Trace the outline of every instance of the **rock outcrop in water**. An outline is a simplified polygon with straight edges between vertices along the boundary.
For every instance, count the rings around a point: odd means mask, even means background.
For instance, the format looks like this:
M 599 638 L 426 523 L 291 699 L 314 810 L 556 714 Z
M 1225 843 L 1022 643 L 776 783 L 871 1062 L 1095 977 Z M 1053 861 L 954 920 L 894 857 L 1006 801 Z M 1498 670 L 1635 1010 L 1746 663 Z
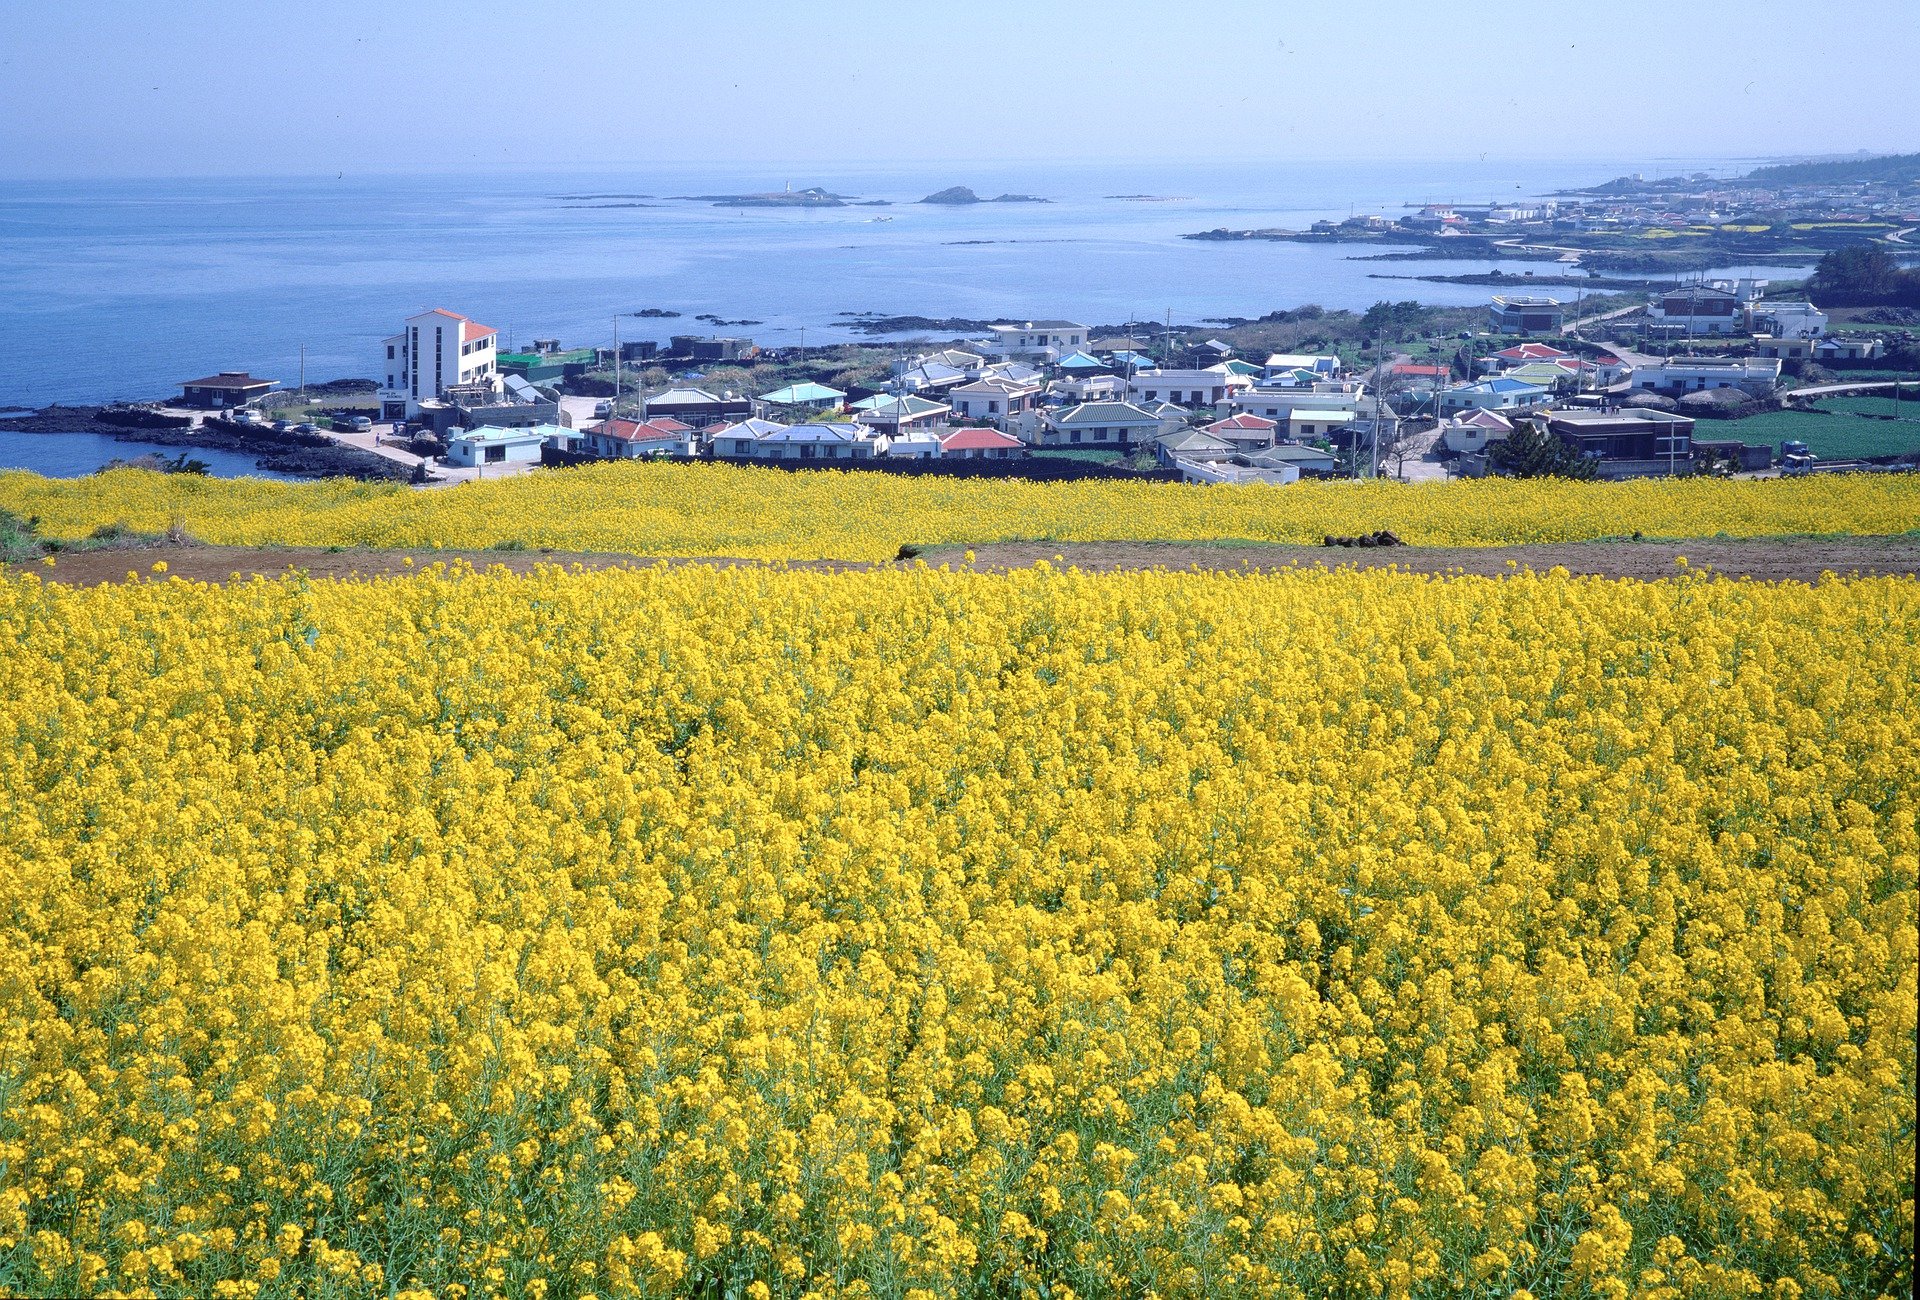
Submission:
M 955 205 L 967 205 L 983 203 L 1048 203 L 1052 200 L 1032 195 L 1004 193 L 992 199 L 984 199 L 967 186 L 953 186 L 925 197 L 920 202 L 924 204 Z

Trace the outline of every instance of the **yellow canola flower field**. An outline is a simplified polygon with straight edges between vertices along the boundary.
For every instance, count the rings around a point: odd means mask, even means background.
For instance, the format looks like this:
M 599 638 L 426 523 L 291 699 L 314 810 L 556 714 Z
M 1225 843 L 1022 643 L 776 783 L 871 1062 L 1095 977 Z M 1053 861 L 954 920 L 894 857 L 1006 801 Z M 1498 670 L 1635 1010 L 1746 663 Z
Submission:
M 42 1295 L 578 1297 L 1897 1296 L 1913 1287 L 1920 584 L 1897 578 L 1772 585 L 1693 577 L 1644 584 L 1525 574 L 1506 580 L 1314 571 L 1268 576 L 670 568 L 483 574 L 437 567 L 399 580 L 198 585 L 165 578 L 80 590 L 0 577 L 0 1293 Z
M 628 462 L 552 471 L 428 491 L 390 484 L 214 479 L 131 470 L 64 480 L 0 473 L 0 508 L 38 519 L 44 535 L 72 541 L 108 524 L 156 534 L 177 525 L 204 541 L 218 544 L 473 549 L 514 542 L 533 548 L 669 556 L 722 555 L 762 559 L 891 560 L 903 544 L 968 544 L 1010 540 L 1246 540 L 1319 544 L 1325 535 L 1392 529 L 1411 544 L 1482 545 L 1585 540 L 1642 533 L 1650 537 L 1898 534 L 1920 529 L 1920 477 L 1837 475 L 1766 481 L 1693 479 L 1607 483 L 1497 479 L 1421 484 L 1342 481 L 1226 487 L 1119 481 L 1044 482 L 899 476 L 869 471 L 788 472 L 730 465 Z

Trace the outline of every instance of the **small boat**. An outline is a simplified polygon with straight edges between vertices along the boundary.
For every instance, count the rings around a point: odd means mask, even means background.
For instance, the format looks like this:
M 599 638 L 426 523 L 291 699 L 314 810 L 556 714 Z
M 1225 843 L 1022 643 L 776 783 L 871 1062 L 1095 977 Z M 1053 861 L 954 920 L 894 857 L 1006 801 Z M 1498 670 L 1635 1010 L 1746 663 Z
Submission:
M 872 222 L 889 222 L 893 220 L 893 217 L 889 216 L 878 216 L 868 219 Z

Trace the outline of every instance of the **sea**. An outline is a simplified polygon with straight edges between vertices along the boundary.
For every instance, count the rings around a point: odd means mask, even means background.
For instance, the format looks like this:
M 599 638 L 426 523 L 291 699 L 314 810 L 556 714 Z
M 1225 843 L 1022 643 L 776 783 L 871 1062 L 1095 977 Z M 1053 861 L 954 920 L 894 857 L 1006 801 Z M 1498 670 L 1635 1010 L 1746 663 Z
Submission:
M 1478 261 L 1363 261 L 1375 248 L 1181 239 L 1212 228 L 1290 227 L 1438 201 L 1473 203 L 1540 196 L 1633 172 L 1734 174 L 1754 164 L 1724 159 L 1607 162 L 1512 161 L 1207 165 L 979 164 L 654 166 L 490 175 L 341 175 L 322 177 L 0 181 L 0 408 L 147 399 L 176 394 L 181 381 L 223 370 L 246 370 L 287 384 L 376 375 L 383 341 L 407 314 L 438 305 L 494 326 L 513 347 L 544 337 L 586 346 L 642 338 L 694 332 L 744 335 L 766 347 L 852 340 L 851 314 L 1206 322 L 1310 304 L 1359 309 L 1383 298 L 1452 305 L 1485 302 L 1488 289 L 1380 277 L 1492 270 Z M 859 201 L 855 206 L 804 209 L 721 206 L 685 196 L 767 192 L 818 186 Z M 9 432 L 0 415 L 0 465 L 63 473 L 43 436 Z M 946 207 L 916 201 L 953 184 L 1050 200 Z M 1794 269 L 1729 267 L 1722 273 L 1791 275 Z M 680 315 L 642 319 L 646 308 Z

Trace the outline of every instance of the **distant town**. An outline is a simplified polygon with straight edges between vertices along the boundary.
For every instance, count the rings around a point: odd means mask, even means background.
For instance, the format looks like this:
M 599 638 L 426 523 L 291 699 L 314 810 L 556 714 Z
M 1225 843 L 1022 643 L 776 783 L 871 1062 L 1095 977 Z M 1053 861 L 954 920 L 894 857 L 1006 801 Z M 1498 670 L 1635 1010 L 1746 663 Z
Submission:
M 1367 214 L 1298 231 L 1209 232 L 1199 237 L 1370 241 L 1472 250 L 1471 257 L 1554 259 L 1549 270 L 1438 278 L 1495 287 L 1480 309 L 1382 301 L 1364 314 L 1302 307 L 1251 319 L 1093 324 L 1064 318 L 970 321 L 860 315 L 855 326 L 952 334 L 905 343 L 764 347 L 745 334 L 695 333 L 582 344 L 540 337 L 509 347 L 494 327 L 443 306 L 404 318 L 370 361 L 376 378 L 303 387 L 235 371 L 186 380 L 177 399 L 85 413 L 88 424 L 167 444 L 260 452 L 262 465 L 298 474 L 401 478 L 423 485 L 597 461 L 660 458 L 1030 476 L 1144 475 L 1203 483 L 1290 483 L 1306 477 L 1386 475 L 1407 480 L 1506 474 L 1617 478 L 1708 473 L 1741 475 L 1911 468 L 1920 449 L 1920 276 L 1905 267 L 1907 238 L 1920 224 L 1920 156 L 1763 168 L 1740 180 L 1627 178 L 1539 203 L 1423 207 L 1398 218 Z M 1818 261 L 1806 280 L 1686 275 L 1634 280 L 1623 273 L 1671 262 L 1670 247 L 1713 262 Z M 845 202 L 846 197 L 807 189 L 775 196 L 693 196 L 713 201 Z M 712 329 L 757 324 L 702 314 Z M 638 307 L 626 316 L 657 319 L 677 313 Z M 972 201 L 945 191 L 926 202 Z

